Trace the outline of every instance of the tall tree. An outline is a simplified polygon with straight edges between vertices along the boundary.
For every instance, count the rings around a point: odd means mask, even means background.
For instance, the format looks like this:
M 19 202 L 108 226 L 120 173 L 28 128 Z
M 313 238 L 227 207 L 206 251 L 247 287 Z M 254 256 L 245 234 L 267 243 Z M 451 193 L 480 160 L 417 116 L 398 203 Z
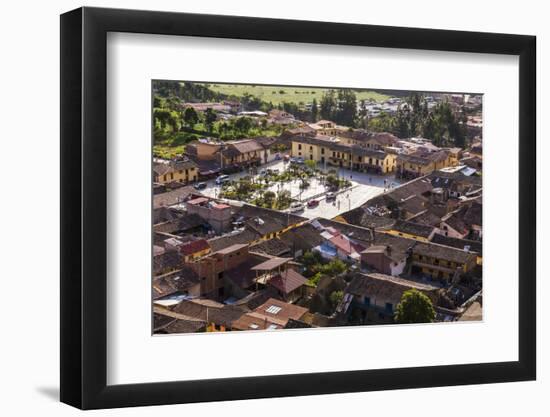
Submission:
M 183 121 L 186 126 L 191 129 L 193 129 L 196 124 L 198 123 L 199 119 L 199 117 L 196 111 L 193 107 L 187 107 L 184 112 L 183 115 Z
M 329 90 L 323 94 L 320 104 L 320 114 L 321 118 L 329 120 L 333 120 L 335 117 L 337 109 L 337 103 L 335 94 L 334 90 Z
M 207 108 L 205 112 L 204 119 L 204 123 L 207 129 L 211 134 L 213 126 L 213 125 L 217 118 L 216 114 L 211 108 Z
M 417 323 L 427 323 L 432 322 L 435 318 L 435 311 L 432 302 L 428 296 L 415 289 L 411 289 L 403 293 L 400 303 L 397 305 L 396 312 L 393 319 L 398 323 L 404 324 Z
M 318 108 L 317 100 L 314 98 L 312 103 L 311 110 L 311 114 L 312 122 L 316 122 L 318 118 L 319 109 Z
M 357 113 L 357 102 L 355 93 L 349 89 L 343 89 L 338 91 L 338 105 L 336 117 L 336 122 L 342 125 L 350 127 L 355 127 L 356 123 Z

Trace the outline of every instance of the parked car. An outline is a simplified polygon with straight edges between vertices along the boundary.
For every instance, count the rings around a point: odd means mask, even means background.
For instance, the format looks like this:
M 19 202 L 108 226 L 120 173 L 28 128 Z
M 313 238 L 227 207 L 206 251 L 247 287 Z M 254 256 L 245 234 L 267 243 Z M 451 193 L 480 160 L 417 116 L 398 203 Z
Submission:
M 221 175 L 217 177 L 215 182 L 216 182 L 217 185 L 220 185 L 230 180 L 228 175 Z
M 296 159 L 296 163 L 300 164 L 304 164 L 304 158 L 300 157 L 299 157 L 297 158 Z
M 260 174 L 260 176 L 264 176 L 267 175 L 267 170 L 265 169 L 261 169 Z
M 193 187 L 197 190 L 202 190 L 206 188 L 207 188 L 207 183 L 204 182 L 195 183 Z
M 281 155 L 278 153 L 277 153 L 274 158 L 274 160 L 281 160 Z
M 290 206 L 290 207 L 289 211 L 292 213 L 300 212 L 304 210 L 304 204 L 299 202 L 293 202 Z
M 291 155 L 285 154 L 283 159 L 284 159 L 285 162 L 287 162 L 291 159 L 290 156 Z
M 334 192 L 330 192 L 326 194 L 326 199 L 327 203 L 329 201 L 335 201 L 336 199 L 336 194 Z
M 312 199 L 307 202 L 307 207 L 309 208 L 313 208 L 318 206 L 320 202 L 318 201 L 320 200 Z

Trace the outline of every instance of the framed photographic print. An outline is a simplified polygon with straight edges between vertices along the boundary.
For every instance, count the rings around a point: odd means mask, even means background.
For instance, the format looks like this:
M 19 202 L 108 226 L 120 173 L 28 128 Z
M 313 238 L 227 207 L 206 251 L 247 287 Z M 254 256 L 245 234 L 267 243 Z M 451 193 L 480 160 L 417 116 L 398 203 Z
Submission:
M 85 409 L 533 380 L 536 374 L 535 259 L 535 37 L 526 36 L 258 18 L 90 8 L 82 8 L 61 15 L 61 401 Z

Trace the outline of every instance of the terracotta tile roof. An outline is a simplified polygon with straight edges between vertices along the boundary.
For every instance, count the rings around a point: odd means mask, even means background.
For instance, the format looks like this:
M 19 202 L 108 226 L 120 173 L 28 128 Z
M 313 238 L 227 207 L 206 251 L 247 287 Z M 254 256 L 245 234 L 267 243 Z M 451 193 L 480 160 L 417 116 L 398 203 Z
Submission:
M 358 296 L 367 296 L 373 298 L 377 298 L 391 302 L 395 305 L 400 302 L 403 292 L 413 288 L 423 292 L 434 300 L 436 296 L 437 288 L 429 285 L 405 279 L 378 273 L 372 273 L 368 274 L 356 273 L 345 291 L 349 293 Z
M 230 246 L 224 248 L 220 250 L 216 251 L 216 253 L 224 255 L 232 253 L 244 248 L 248 246 L 248 244 L 244 243 L 242 244 L 234 244 Z
M 252 270 L 265 271 L 270 271 L 280 266 L 285 264 L 289 261 L 293 259 L 291 258 L 285 258 L 273 257 L 251 268 Z
M 434 227 L 429 226 L 410 221 L 396 220 L 394 224 L 390 229 L 400 232 L 418 236 L 428 238 L 432 235 L 435 229 Z
M 208 241 L 211 247 L 213 252 L 217 252 L 236 244 L 247 244 L 256 240 L 260 239 L 261 235 L 257 232 L 251 228 L 245 227 L 245 229 L 237 233 L 233 233 L 213 238 Z
M 284 294 L 288 294 L 307 283 L 307 279 L 300 274 L 294 270 L 290 268 L 279 274 L 269 280 L 268 284 L 274 287 L 280 291 Z
M 412 251 L 417 254 L 429 257 L 451 261 L 458 263 L 466 263 L 476 259 L 476 255 L 466 252 L 463 250 L 457 249 L 450 247 L 432 243 L 417 242 L 413 248 Z
M 155 194 L 153 198 L 153 202 L 154 208 L 167 207 L 183 202 L 189 195 L 197 194 L 197 191 L 191 186 L 185 186 L 165 193 Z
M 183 333 L 193 333 L 201 331 L 204 331 L 207 325 L 206 321 L 193 321 L 180 319 L 176 319 L 162 329 L 162 333 L 174 334 Z
M 481 255 L 482 251 L 482 243 L 478 241 L 448 237 L 440 234 L 435 234 L 431 241 L 438 244 L 464 250 L 468 246 L 470 252 L 474 252 Z
M 240 141 L 230 142 L 227 144 L 231 147 L 234 147 L 239 153 L 258 152 L 263 150 L 263 148 L 256 140 L 250 139 L 248 140 L 244 140 Z
M 278 238 L 273 238 L 275 239 L 270 239 L 262 241 L 250 247 L 251 251 L 259 253 L 263 253 L 274 256 L 279 256 L 290 253 L 290 249 L 282 240 Z
M 210 323 L 214 323 L 218 325 L 223 325 L 230 328 L 234 321 L 238 320 L 245 312 L 243 309 L 237 306 L 226 305 L 209 300 L 201 299 L 194 299 L 192 300 L 184 300 L 174 307 L 173 312 L 181 314 L 196 319 Z
M 210 249 L 210 247 L 208 243 L 205 239 L 200 239 L 192 241 L 191 241 L 184 244 L 180 247 L 180 250 L 183 255 L 191 255 L 205 250 Z
M 308 311 L 306 308 L 290 304 L 274 298 L 270 298 L 263 304 L 259 306 L 251 312 L 246 314 L 234 323 L 233 328 L 240 330 L 256 330 L 265 329 L 270 327 L 274 329 L 283 328 L 291 318 L 297 320 L 301 319 Z
M 190 268 L 185 266 L 179 270 L 155 277 L 153 281 L 153 298 L 156 299 L 161 298 L 176 292 L 185 292 L 200 282 L 198 275 Z

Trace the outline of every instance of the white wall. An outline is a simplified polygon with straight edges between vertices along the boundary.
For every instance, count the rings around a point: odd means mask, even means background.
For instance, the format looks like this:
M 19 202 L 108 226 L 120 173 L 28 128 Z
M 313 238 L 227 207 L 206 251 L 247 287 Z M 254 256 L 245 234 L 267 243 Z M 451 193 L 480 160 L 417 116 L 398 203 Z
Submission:
M 4 415 L 76 415 L 76 411 L 57 402 L 58 382 L 58 290 L 59 194 L 58 185 L 59 55 L 59 13 L 82 5 L 77 1 L 61 0 L 54 3 L 33 1 L 5 2 L 0 15 L 2 92 L 1 109 L 2 131 L 0 175 L 3 193 L 0 217 L 2 254 L 0 273 L 4 286 L 0 305 L 3 331 L 0 353 L 2 400 L 0 407 Z M 540 77 L 544 69 L 548 75 L 550 28 L 545 20 L 544 2 L 531 0 L 495 3 L 472 0 L 457 2 L 394 0 L 390 2 L 358 2 L 354 0 L 303 2 L 281 0 L 276 2 L 210 0 L 206 2 L 124 0 L 116 2 L 87 0 L 86 5 L 116 7 L 336 21 L 373 24 L 534 34 L 538 35 L 538 97 L 549 97 L 549 81 Z M 542 415 L 549 407 L 542 393 L 550 390 L 548 360 L 540 354 L 549 351 L 549 309 L 539 308 L 539 377 L 537 382 L 294 398 L 135 409 L 98 412 L 93 415 L 153 415 L 160 412 L 211 415 L 248 415 L 279 416 L 291 410 L 301 413 L 332 416 L 355 411 L 363 414 L 422 415 L 462 416 L 466 413 L 473 415 Z M 548 171 L 543 172 L 539 165 L 539 213 L 548 208 L 548 197 L 542 194 L 542 185 L 550 179 Z M 539 154 L 550 152 L 549 144 L 540 140 L 550 133 L 539 121 Z M 539 294 L 549 293 L 550 287 L 541 270 L 539 276 Z M 548 229 L 549 221 L 539 216 L 539 237 Z M 549 248 L 547 237 L 539 240 L 539 255 Z M 33 252 L 29 254 L 25 240 L 32 236 L 35 243 Z M 548 106 L 539 99 L 538 104 L 539 119 Z

